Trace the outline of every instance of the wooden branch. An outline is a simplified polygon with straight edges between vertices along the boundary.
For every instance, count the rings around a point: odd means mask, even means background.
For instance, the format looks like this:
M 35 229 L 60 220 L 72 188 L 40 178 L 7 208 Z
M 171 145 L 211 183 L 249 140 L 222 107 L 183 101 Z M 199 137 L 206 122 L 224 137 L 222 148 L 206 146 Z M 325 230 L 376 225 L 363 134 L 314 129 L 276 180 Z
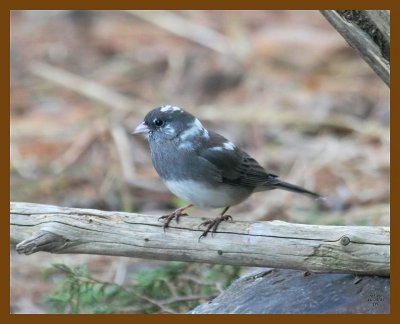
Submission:
M 124 256 L 164 260 L 177 260 L 236 265 L 299 269 L 317 272 L 337 272 L 388 276 L 390 265 L 390 229 L 386 227 L 352 226 L 327 226 L 294 224 L 278 221 L 249 223 L 234 221 L 221 224 L 216 235 L 197 240 L 203 230 L 198 228 L 201 220 L 195 217 L 184 217 L 179 224 L 171 223 L 171 227 L 164 232 L 157 214 L 153 216 L 120 212 L 111 212 L 89 209 L 70 208 L 47 205 L 15 202 L 10 204 L 10 234 L 12 243 L 18 243 L 16 248 L 19 253 L 29 254 L 41 251 L 56 253 L 79 253 Z
M 390 86 L 390 17 L 388 11 L 384 10 L 321 10 L 322 14 L 353 48 L 355 48 L 361 56 L 387 85 Z

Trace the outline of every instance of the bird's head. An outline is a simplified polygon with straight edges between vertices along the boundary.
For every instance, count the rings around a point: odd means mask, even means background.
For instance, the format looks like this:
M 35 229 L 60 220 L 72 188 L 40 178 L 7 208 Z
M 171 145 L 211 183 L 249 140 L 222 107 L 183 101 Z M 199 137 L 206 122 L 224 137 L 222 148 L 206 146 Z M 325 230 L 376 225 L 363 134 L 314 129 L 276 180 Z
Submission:
M 158 107 L 150 111 L 145 117 L 143 122 L 135 128 L 133 134 L 143 133 L 148 135 L 150 140 L 152 139 L 171 140 L 178 137 L 181 144 L 188 145 L 196 141 L 201 138 L 209 138 L 208 131 L 203 126 L 200 121 L 191 114 L 178 107 L 170 105 L 167 105 Z

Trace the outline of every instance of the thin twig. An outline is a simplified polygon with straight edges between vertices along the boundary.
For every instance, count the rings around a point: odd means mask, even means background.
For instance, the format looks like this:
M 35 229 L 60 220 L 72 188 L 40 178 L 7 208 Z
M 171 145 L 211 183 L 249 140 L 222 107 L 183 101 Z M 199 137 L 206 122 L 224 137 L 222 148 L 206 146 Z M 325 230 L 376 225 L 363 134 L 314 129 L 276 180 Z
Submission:
M 164 301 L 160 302 L 158 301 L 141 294 L 139 294 L 135 292 L 133 292 L 137 297 L 148 302 L 157 307 L 163 311 L 167 313 L 172 313 L 170 314 L 176 313 L 176 312 L 168 307 L 164 306 L 167 305 L 168 305 L 168 303 L 164 303 Z
M 134 152 L 133 153 L 131 149 L 129 140 L 125 131 L 123 127 L 119 123 L 116 123 L 111 127 L 110 131 L 116 147 L 123 174 L 124 179 L 132 182 L 135 177 L 135 173 L 134 162 L 132 157 Z
M 204 281 L 190 275 L 185 274 L 181 274 L 183 275 L 180 275 L 180 278 L 184 280 L 191 281 L 199 285 L 206 286 L 214 286 L 215 284 L 216 283 L 208 282 Z
M 127 10 L 125 11 L 140 18 L 150 23 L 186 39 L 223 54 L 233 55 L 235 53 L 229 43 L 229 40 L 223 35 L 211 29 L 196 23 L 172 12 L 168 11 L 145 11 Z
M 93 125 L 86 129 L 80 134 L 79 134 L 67 150 L 60 157 L 53 161 L 51 166 L 54 170 L 58 174 L 62 172 L 71 165 L 76 162 L 79 158 L 90 146 L 99 136 L 105 132 L 106 128 L 104 124 L 100 121 L 96 121 Z
M 172 296 L 175 298 L 179 297 L 179 295 L 174 285 L 170 283 L 167 279 L 162 279 L 162 280 L 168 288 Z
M 127 111 L 134 106 L 133 100 L 114 91 L 105 86 L 94 81 L 85 79 L 77 75 L 70 72 L 50 65 L 42 62 L 35 62 L 30 65 L 30 71 L 35 75 L 41 77 L 75 91 L 101 103 L 118 110 Z

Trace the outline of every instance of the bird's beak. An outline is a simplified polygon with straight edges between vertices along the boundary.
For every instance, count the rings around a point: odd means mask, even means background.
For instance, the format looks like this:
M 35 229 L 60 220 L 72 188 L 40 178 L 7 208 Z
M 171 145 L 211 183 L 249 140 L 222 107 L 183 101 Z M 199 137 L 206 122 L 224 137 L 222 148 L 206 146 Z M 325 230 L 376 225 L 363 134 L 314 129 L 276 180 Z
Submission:
M 141 124 L 137 126 L 131 134 L 136 134 L 143 133 L 147 134 L 150 131 L 147 125 L 143 122 Z

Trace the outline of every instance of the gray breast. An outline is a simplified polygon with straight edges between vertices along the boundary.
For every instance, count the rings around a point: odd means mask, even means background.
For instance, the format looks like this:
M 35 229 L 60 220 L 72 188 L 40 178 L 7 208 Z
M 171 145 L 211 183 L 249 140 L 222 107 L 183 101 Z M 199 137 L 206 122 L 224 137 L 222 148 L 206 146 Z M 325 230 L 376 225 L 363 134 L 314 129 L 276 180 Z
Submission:
M 175 179 L 183 180 L 187 179 L 196 180 L 209 176 L 210 172 L 198 157 L 195 152 L 187 149 L 178 148 L 179 144 L 177 140 L 160 140 L 158 141 L 150 141 L 150 146 L 153 165 L 160 176 L 164 180 L 177 180 Z

